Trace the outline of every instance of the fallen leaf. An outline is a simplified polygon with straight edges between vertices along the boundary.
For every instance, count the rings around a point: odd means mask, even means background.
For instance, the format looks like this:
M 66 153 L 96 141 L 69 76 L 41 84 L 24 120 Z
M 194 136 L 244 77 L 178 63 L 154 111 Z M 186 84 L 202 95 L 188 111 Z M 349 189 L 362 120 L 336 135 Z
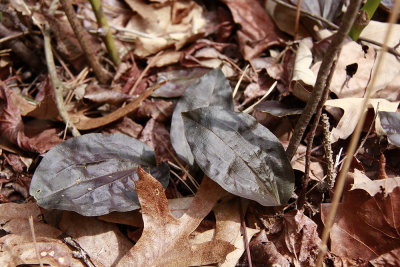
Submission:
M 64 212 L 61 220 L 59 226 L 62 231 L 68 235 L 73 237 L 76 242 L 87 252 L 90 258 L 96 266 L 115 266 L 120 259 L 126 254 L 133 245 L 120 231 L 117 225 L 101 221 L 96 218 L 90 217 L 85 217 L 72 212 Z
M 399 230 L 400 224 L 400 210 L 398 204 L 400 200 L 400 187 L 396 187 L 386 197 L 382 194 L 376 194 L 373 198 L 365 190 L 354 190 L 350 191 L 345 194 L 345 202 L 339 204 L 330 235 L 332 253 L 341 257 L 366 261 L 371 260 L 391 251 L 399 248 L 400 240 Z M 324 224 L 332 205 L 331 203 L 321 204 L 321 217 Z
M 315 266 L 317 256 L 319 251 L 318 246 L 321 241 L 318 234 L 316 223 L 301 212 L 302 211 L 293 210 L 277 220 L 270 228 L 270 233 L 266 239 L 266 237 L 255 240 L 251 244 L 263 258 L 258 258 L 259 262 L 263 260 L 271 264 L 276 263 L 282 264 L 282 266 L 295 266 Z
M 182 113 L 185 130 L 185 135 L 197 163 L 204 173 L 230 193 L 249 199 L 254 200 L 265 206 L 272 206 L 284 204 L 288 201 L 292 194 L 294 183 L 294 174 L 280 141 L 266 128 L 261 125 L 250 115 L 226 110 L 217 106 L 210 106 Z
M 222 263 L 225 259 L 227 254 L 235 249 L 229 242 L 215 239 L 212 241 L 194 245 L 190 245 L 189 236 L 198 226 L 203 219 L 211 210 L 218 200 L 225 195 L 224 190 L 212 181 L 205 177 L 188 211 L 179 219 L 174 218 L 169 209 L 167 200 L 164 193 L 161 185 L 150 175 L 138 168 L 139 179 L 136 183 L 136 189 L 141 203 L 144 225 L 144 229 L 141 237 L 136 244 L 121 260 L 117 266 L 179 266 L 202 265 L 216 263 Z
M 376 81 L 372 90 L 373 93 L 372 98 L 384 98 L 390 101 L 399 101 L 399 95 L 397 90 L 390 90 L 390 86 L 396 86 L 393 82 L 397 79 L 397 89 L 398 87 L 398 79 L 400 71 L 400 64 L 396 56 L 395 56 L 387 52 L 386 53 L 381 65 L 380 70 L 377 75 Z M 388 23 L 371 20 L 361 33 L 360 37 L 370 39 L 381 43 L 385 42 L 385 38 L 386 32 L 389 26 Z M 400 24 L 393 24 L 392 32 L 391 33 L 387 45 L 393 48 L 398 44 L 398 37 L 400 33 Z M 373 46 L 378 49 L 377 55 L 379 59 L 381 47 Z M 400 48 L 398 46 L 396 50 L 399 54 Z M 376 67 L 374 66 L 374 72 Z
M 206 19 L 202 16 L 203 8 L 195 2 L 178 0 L 166 5 L 159 6 L 155 5 L 151 5 L 141 0 L 124 0 L 136 14 L 131 17 L 125 28 L 132 29 L 143 33 L 147 36 L 137 36 L 134 41 L 135 45 L 134 54 L 140 57 L 146 57 L 164 49 L 173 46 L 178 50 L 185 45 L 187 41 L 194 37 L 204 35 L 206 28 Z M 178 11 L 179 9 L 181 15 L 179 23 L 173 23 L 177 17 L 172 14 L 173 10 Z
M 330 85 L 331 92 L 335 93 L 338 98 L 357 97 L 363 97 L 371 77 L 371 72 L 375 62 L 376 53 L 372 46 L 361 45 L 353 41 L 346 41 L 341 50 L 336 66 Z M 316 77 L 321 63 L 321 61 L 315 64 L 311 67 Z M 353 64 L 356 64 L 356 71 L 349 76 L 348 73 L 348 66 Z
M 77 259 L 73 258 L 71 249 L 58 238 L 63 233 L 58 229 L 40 221 L 40 211 L 36 204 L 32 203 L 20 204 L 10 203 L 0 204 L 0 230 L 7 233 L 0 238 L 0 266 L 14 266 L 26 264 L 33 265 L 39 265 L 39 261 L 37 257 L 35 247 L 37 247 L 41 260 L 43 264 L 48 264 L 52 266 L 83 266 L 81 262 Z M 31 230 L 28 219 L 31 215 L 33 218 L 36 241 L 36 245 L 33 241 Z
M 333 143 L 341 139 L 345 139 L 349 137 L 353 132 L 358 122 L 362 112 L 363 98 L 342 98 L 344 99 L 327 100 L 325 103 L 325 109 L 330 113 L 334 112 L 328 107 L 337 107 L 342 109 L 344 113 L 336 127 L 332 129 L 331 134 L 331 142 Z M 378 104 L 379 102 L 379 111 L 388 111 L 392 112 L 396 111 L 399 104 L 399 102 L 390 102 L 384 99 L 369 99 L 369 106 L 372 106 L 376 113 Z M 375 122 L 375 126 L 377 127 L 379 117 Z
M 141 141 L 152 147 L 155 153 L 156 157 L 157 163 L 166 162 L 168 161 L 175 162 L 176 156 L 173 149 L 170 139 L 170 134 L 165 125 L 159 122 L 154 119 L 150 119 L 143 130 L 139 139 Z
M 349 177 L 355 179 L 351 190 L 361 189 L 367 191 L 370 196 L 374 196 L 379 193 L 384 193 L 385 197 L 392 192 L 395 188 L 400 186 L 400 177 L 372 180 L 369 178 L 362 172 L 357 169 L 354 169 L 354 173 L 349 173 Z
M 374 259 L 369 261 L 374 267 L 386 267 L 391 266 L 395 267 L 396 266 L 400 266 L 400 248 L 398 248 L 383 254 L 378 257 Z
M 237 32 L 238 40 L 244 59 L 249 60 L 258 56 L 263 51 L 271 46 L 279 44 L 283 36 L 278 30 L 269 15 L 257 0 L 223 0 L 230 10 L 234 21 L 242 27 Z
M 0 136 L 8 140 L 12 143 L 17 145 L 22 149 L 27 151 L 43 153 L 62 141 L 57 134 L 58 130 L 54 128 L 50 128 L 48 124 L 42 121 L 35 120 L 26 125 L 22 120 L 19 109 L 12 101 L 10 95 L 10 90 L 3 84 L 0 89 Z
M 190 69 L 176 70 L 165 72 L 157 72 L 157 83 L 164 81 L 168 81 L 168 82 L 156 90 L 154 92 L 152 96 L 159 97 L 180 97 L 191 84 L 195 82 L 199 78 L 211 70 L 204 68 L 194 68 Z
M 97 216 L 106 214 L 113 211 L 128 211 L 139 208 L 134 182 L 136 173 L 136 169 L 138 165 L 144 166 L 151 169 L 152 174 L 160 180 L 165 188 L 169 182 L 169 168 L 167 164 L 156 165 L 154 152 L 150 147 L 136 139 L 120 134 L 112 134 L 108 135 L 92 133 L 70 139 L 58 145 L 47 153 L 36 170 L 32 179 L 30 187 L 30 194 L 34 196 L 40 206 L 47 209 L 57 209 L 70 210 L 88 216 Z
M 290 87 L 294 95 L 298 98 L 304 101 L 307 101 L 311 93 L 313 87 L 316 81 L 316 76 L 311 69 L 311 65 L 313 61 L 312 53 L 311 51 L 312 45 L 312 41 L 306 38 L 300 41 L 299 46 L 297 50 L 296 55 L 293 72 L 292 79 L 290 83 Z

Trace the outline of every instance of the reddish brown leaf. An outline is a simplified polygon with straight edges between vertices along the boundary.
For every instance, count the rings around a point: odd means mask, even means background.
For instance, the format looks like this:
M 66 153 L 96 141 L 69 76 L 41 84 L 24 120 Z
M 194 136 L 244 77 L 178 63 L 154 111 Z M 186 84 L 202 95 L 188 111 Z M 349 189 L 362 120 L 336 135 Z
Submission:
M 387 197 L 380 193 L 372 197 L 366 192 L 362 190 L 354 190 L 349 192 L 345 195 L 346 199 L 345 203 L 340 203 L 335 218 L 334 224 L 330 233 L 331 243 L 331 252 L 339 256 L 354 259 L 360 259 L 367 261 L 389 252 L 400 247 L 400 204 L 400 187 L 396 187 Z M 321 211 L 321 216 L 324 223 L 330 210 L 331 204 L 322 204 Z
M 277 220 L 270 230 L 271 232 L 268 236 L 268 238 L 260 236 L 258 240 L 252 242 L 253 249 L 257 253 L 259 262 L 260 261 L 270 262 L 275 260 L 285 266 L 289 266 L 289 264 L 296 266 L 314 266 L 317 254 L 318 254 L 318 245 L 321 241 L 317 232 L 317 225 L 300 211 L 293 210 L 293 211 L 285 215 L 281 220 Z
M 247 60 L 254 58 L 267 48 L 273 45 L 276 45 L 280 43 L 279 38 L 282 37 L 275 25 L 265 10 L 257 0 L 223 0 L 232 12 L 233 18 L 236 23 L 241 25 L 241 29 L 237 33 L 243 57 Z
M 27 125 L 24 124 L 21 117 L 20 112 L 16 105 L 11 101 L 9 89 L 2 85 L 0 91 L 0 136 L 7 139 L 12 143 L 17 144 L 21 149 L 29 151 L 43 153 L 62 141 L 57 134 L 57 130 L 48 126 L 47 124 L 42 121 L 32 121 Z

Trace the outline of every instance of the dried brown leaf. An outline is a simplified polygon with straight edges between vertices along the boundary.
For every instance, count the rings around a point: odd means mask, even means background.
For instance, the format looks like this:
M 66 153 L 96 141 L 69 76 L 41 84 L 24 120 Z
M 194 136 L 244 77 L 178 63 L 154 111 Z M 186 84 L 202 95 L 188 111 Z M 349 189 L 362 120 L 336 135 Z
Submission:
M 30 121 L 30 124 L 25 125 L 21 117 L 19 109 L 12 101 L 10 95 L 10 90 L 2 84 L 0 91 L 0 136 L 8 140 L 12 143 L 17 145 L 22 149 L 28 151 L 43 153 L 62 141 L 58 136 L 56 128 L 50 128 L 44 121 Z
M 238 39 L 242 54 L 245 59 L 249 60 L 259 55 L 259 54 L 270 46 L 279 44 L 282 36 L 279 32 L 274 23 L 258 0 L 224 0 L 223 2 L 228 6 L 232 14 L 234 21 L 242 27 L 237 32 Z
M 63 233 L 54 227 L 40 221 L 40 211 L 36 204 L 32 203 L 20 204 L 9 203 L 0 205 L 0 219 L 1 225 L 0 229 L 8 233 L 0 238 L 0 247 L 2 248 L 0 252 L 0 266 L 15 266 L 21 264 L 27 264 L 38 265 L 39 261 L 37 257 L 28 219 L 31 215 L 33 217 L 36 241 L 36 243 L 42 263 L 54 266 L 83 266 L 80 261 L 72 257 L 72 250 L 57 237 Z
M 93 262 L 96 266 L 114 266 L 133 245 L 119 230 L 117 225 L 101 221 L 93 217 L 85 217 L 76 213 L 65 211 L 60 222 L 60 229 L 64 232 L 73 237 L 79 244 L 88 254 Z
M 194 245 L 191 245 L 189 241 L 189 235 L 195 230 L 206 215 L 210 212 L 212 208 L 221 197 L 225 195 L 223 189 L 211 180 L 205 177 L 188 211 L 179 219 L 174 218 L 169 210 L 168 203 L 163 188 L 155 179 L 140 168 L 138 169 L 139 179 L 135 184 L 138 196 L 141 204 L 144 224 L 144 229 L 141 237 L 134 247 L 121 259 L 118 266 L 178 266 L 201 265 L 213 263 L 220 263 L 224 261 L 227 254 L 235 249 L 234 247 L 226 241 L 215 239 L 212 241 Z
M 331 252 L 338 256 L 353 259 L 360 259 L 365 261 L 369 261 L 393 250 L 399 248 L 400 240 L 400 207 L 398 204 L 400 201 L 400 187 L 396 187 L 392 192 L 385 197 L 384 194 L 376 194 L 373 198 L 365 190 L 357 190 L 349 191 L 345 196 L 345 202 L 339 204 L 332 229 L 330 234 L 331 244 Z M 330 203 L 321 205 L 321 213 L 322 221 L 325 222 L 331 207 Z

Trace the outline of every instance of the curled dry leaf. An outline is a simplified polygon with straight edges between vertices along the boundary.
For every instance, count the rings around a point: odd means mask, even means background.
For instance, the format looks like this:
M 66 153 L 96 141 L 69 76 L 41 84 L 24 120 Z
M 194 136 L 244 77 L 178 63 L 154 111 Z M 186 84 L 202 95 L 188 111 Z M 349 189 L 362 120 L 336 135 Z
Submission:
M 35 121 L 28 125 L 23 123 L 19 109 L 15 103 L 13 103 L 9 89 L 5 85 L 1 85 L 0 92 L 0 136 L 7 139 L 12 143 L 17 145 L 22 149 L 28 151 L 43 153 L 62 141 L 58 136 L 56 128 L 50 128 L 47 123 L 40 121 Z
M 260 236 L 251 243 L 251 249 L 257 252 L 259 257 L 265 257 L 263 258 L 258 258 L 258 261 L 262 261 L 270 263 L 279 263 L 283 266 L 315 266 L 316 262 L 316 258 L 319 252 L 318 245 L 321 241 L 318 235 L 316 223 L 301 212 L 302 211 L 293 210 L 276 221 L 270 228 L 271 233 L 268 235 Z
M 194 199 L 189 208 L 179 220 L 173 217 L 169 209 L 167 200 L 162 187 L 152 176 L 140 168 L 138 168 L 139 180 L 135 182 L 136 188 L 142 208 L 144 227 L 142 235 L 136 244 L 121 260 L 117 266 L 183 266 L 202 265 L 216 263 L 222 263 L 225 259 L 227 254 L 235 249 L 229 242 L 216 239 L 209 242 L 193 245 L 190 244 L 189 236 L 198 226 L 203 219 L 211 210 L 218 200 L 225 195 L 225 191 L 215 183 L 206 177 L 204 179 Z
M 173 46 L 178 50 L 185 45 L 190 38 L 204 34 L 206 30 L 206 19 L 202 16 L 203 8 L 195 2 L 179 0 L 166 5 L 156 6 L 158 5 L 151 5 L 142 1 L 136 0 L 124 0 L 133 11 L 138 13 L 130 18 L 126 28 L 142 32 L 148 36 L 137 36 L 134 41 L 135 45 L 134 54 L 140 57 L 145 57 L 156 53 L 166 48 Z M 179 11 L 180 15 L 176 15 L 175 11 Z

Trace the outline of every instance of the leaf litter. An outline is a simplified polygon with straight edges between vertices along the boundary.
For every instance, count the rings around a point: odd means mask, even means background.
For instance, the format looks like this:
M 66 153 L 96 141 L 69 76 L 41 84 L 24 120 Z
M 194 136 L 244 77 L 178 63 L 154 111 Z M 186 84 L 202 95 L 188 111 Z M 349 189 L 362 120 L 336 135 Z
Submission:
M 99 84 L 88 67 L 85 54 L 61 7 L 46 1 L 17 0 L 2 4 L 0 71 L 0 217 L 1 225 L 0 265 L 39 264 L 37 250 L 42 263 L 57 266 L 83 266 L 88 259 L 97 266 L 129 266 L 133 265 L 180 266 L 216 264 L 223 266 L 252 265 L 314 266 L 318 251 L 319 237 L 329 211 L 332 192 L 324 186 L 329 162 L 323 150 L 326 139 L 319 124 L 310 155 L 311 179 L 307 189 L 305 210 L 298 210 L 295 204 L 305 170 L 306 137 L 291 163 L 286 161 L 283 148 L 291 137 L 293 128 L 313 88 L 319 64 L 335 27 L 340 21 L 344 4 L 333 1 L 303 1 L 298 33 L 294 41 L 296 6 L 279 1 L 251 1 L 233 0 L 211 3 L 207 1 L 172 1 L 103 0 L 102 4 L 121 60 L 118 66 L 112 64 L 102 40 L 104 29 L 98 26 L 91 7 L 86 1 L 74 1 L 74 7 L 102 66 L 113 78 L 110 84 Z M 363 139 L 347 181 L 348 185 L 336 216 L 325 263 L 337 266 L 353 265 L 396 266 L 399 262 L 397 207 L 399 184 L 398 138 L 399 64 L 395 53 L 400 53 L 394 33 L 388 44 L 390 49 L 374 90 Z M 340 170 L 341 149 L 346 149 L 360 114 L 362 99 L 380 53 L 380 46 L 363 41 L 347 41 L 340 54 L 330 89 L 330 98 L 322 111 L 329 115 L 332 151 Z M 65 108 L 70 118 L 68 122 L 61 119 L 44 58 L 41 29 L 46 21 L 50 27 L 57 76 L 67 86 L 63 96 Z M 370 22 L 360 36 L 382 42 L 386 28 L 387 2 L 378 9 L 383 20 Z M 68 195 L 56 189 L 53 198 L 33 200 L 27 193 L 63 187 L 77 177 L 77 169 L 86 182 L 69 184 Z M 73 138 L 64 126 L 72 122 L 84 136 Z M 235 153 L 240 158 L 252 158 L 241 167 L 228 159 Z M 71 236 L 80 247 L 73 248 L 62 240 L 61 232 Z M 75 161 L 64 174 L 51 166 Z M 246 110 L 267 93 L 267 97 L 246 115 L 237 111 Z M 73 249 L 89 255 L 83 261 L 73 258 Z M 30 214 L 33 218 L 36 241 L 32 241 L 31 227 L 28 221 Z M 68 150 L 68 144 L 83 139 L 75 149 Z M 200 124 L 186 124 L 195 117 L 202 118 Z M 229 123 L 220 119 L 227 114 L 235 119 Z M 152 176 L 137 170 L 139 166 L 153 172 Z M 89 138 L 94 135 L 101 136 L 96 145 Z M 93 159 L 96 146 L 102 160 Z M 206 136 L 203 126 L 214 125 Z M 256 134 L 256 144 L 245 138 Z M 115 179 L 113 183 L 107 177 L 107 169 Z M 243 197 L 251 199 L 248 210 Z M 251 175 L 237 175 L 247 169 Z M 63 195 L 70 197 L 72 201 L 62 201 Z M 123 157 L 132 162 L 125 167 Z M 261 193 L 260 187 L 273 189 Z M 238 89 L 233 99 L 232 92 L 236 85 Z M 268 91 L 275 81 L 276 90 Z M 78 211 L 83 216 L 63 209 Z M 275 143 L 270 147 L 264 145 L 269 142 Z M 23 51 L 32 51 L 30 57 Z M 145 162 L 139 158 L 152 158 Z

